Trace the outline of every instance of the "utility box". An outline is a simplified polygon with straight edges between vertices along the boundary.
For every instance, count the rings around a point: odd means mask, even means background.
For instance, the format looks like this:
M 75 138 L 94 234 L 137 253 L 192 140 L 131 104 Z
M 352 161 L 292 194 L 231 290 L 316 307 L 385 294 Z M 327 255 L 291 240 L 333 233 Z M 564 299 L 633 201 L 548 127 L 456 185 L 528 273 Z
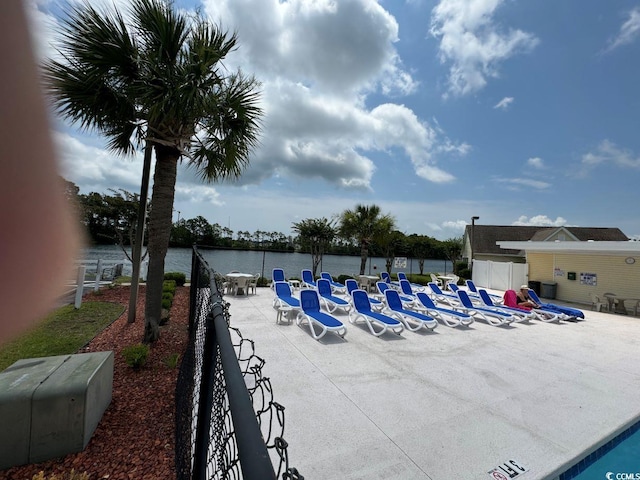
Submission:
M 13 466 L 39 462 L 83 450 L 88 443 L 112 397 L 114 355 L 112 351 L 19 360 L 0 374 L 0 462 L 0 469 L 5 469 Z
M 557 287 L 557 283 L 555 282 L 542 282 L 541 285 L 541 297 L 548 299 L 555 299 L 556 297 Z

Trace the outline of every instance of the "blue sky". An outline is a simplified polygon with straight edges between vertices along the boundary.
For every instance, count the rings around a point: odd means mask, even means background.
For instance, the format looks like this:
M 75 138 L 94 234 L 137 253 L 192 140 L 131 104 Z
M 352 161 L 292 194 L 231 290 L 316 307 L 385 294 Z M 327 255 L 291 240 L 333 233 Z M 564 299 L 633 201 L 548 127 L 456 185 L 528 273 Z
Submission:
M 239 49 L 224 64 L 254 74 L 262 83 L 262 104 L 265 114 L 260 146 L 253 154 L 250 166 L 236 183 L 203 185 L 189 168 L 179 168 L 174 219 L 201 216 L 234 230 L 290 232 L 292 223 L 306 218 L 331 217 L 358 204 L 376 204 L 395 217 L 398 230 L 445 239 L 461 235 L 473 215 L 479 216 L 478 224 L 618 227 L 630 237 L 640 237 L 640 132 L 640 1 L 565 0 L 561 2 L 509 0 L 386 0 L 206 0 L 202 2 L 179 0 L 174 4 L 187 10 L 199 7 L 214 22 L 238 33 Z M 55 119 L 54 126 L 64 176 L 78 185 L 83 193 L 121 188 L 138 193 L 142 167 L 141 156 L 123 159 L 105 150 L 103 140 L 93 132 L 81 132 Z M 39 55 L 52 55 L 57 7 L 45 0 L 29 3 Z M 114 2 L 126 9 L 127 1 Z

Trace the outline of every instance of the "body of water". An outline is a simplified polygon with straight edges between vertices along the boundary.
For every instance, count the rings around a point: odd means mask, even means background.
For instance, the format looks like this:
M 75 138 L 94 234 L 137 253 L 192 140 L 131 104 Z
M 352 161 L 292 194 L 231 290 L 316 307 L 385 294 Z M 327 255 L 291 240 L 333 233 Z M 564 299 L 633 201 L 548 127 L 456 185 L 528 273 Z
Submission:
M 201 249 L 202 254 L 212 268 L 221 274 L 225 274 L 233 270 L 249 273 L 258 273 L 270 279 L 273 268 L 283 268 L 287 278 L 294 277 L 301 277 L 301 269 L 312 269 L 311 254 L 276 252 L 270 252 L 235 250 L 215 250 Z M 354 275 L 359 273 L 360 257 L 350 256 L 324 255 L 322 263 L 318 270 L 318 274 L 322 271 L 326 271 L 335 277 L 341 274 Z M 124 263 L 123 275 L 131 275 L 131 264 L 118 246 L 110 246 L 103 245 L 85 248 L 83 252 L 83 260 L 101 260 L 109 262 Z M 183 272 L 189 279 L 191 268 L 192 248 L 170 248 L 165 259 L 165 272 Z M 425 260 L 424 273 L 437 272 L 444 273 L 451 272 L 452 266 L 451 262 L 442 260 Z M 380 257 L 368 258 L 366 273 L 375 274 L 385 270 L 385 259 Z M 403 271 L 407 273 L 419 273 L 418 260 L 408 259 L 406 268 L 392 269 L 392 272 Z M 143 278 L 145 269 L 143 265 Z

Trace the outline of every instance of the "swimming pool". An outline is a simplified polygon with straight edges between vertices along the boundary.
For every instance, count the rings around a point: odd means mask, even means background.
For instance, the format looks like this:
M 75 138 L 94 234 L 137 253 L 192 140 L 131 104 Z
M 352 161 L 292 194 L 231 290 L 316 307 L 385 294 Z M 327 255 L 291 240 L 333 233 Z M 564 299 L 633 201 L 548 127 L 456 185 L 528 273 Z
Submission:
M 557 480 L 640 480 L 640 422 L 636 422 L 633 426 L 602 446 L 566 471 L 559 476 Z

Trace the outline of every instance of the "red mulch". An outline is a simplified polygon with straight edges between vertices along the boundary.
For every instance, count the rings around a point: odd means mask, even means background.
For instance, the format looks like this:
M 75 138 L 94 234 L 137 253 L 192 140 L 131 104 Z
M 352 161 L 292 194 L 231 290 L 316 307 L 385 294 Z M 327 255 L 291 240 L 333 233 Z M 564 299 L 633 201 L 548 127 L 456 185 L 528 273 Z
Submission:
M 159 341 L 152 345 L 146 364 L 139 371 L 135 371 L 125 363 L 120 352 L 123 347 L 142 342 L 144 327 L 144 286 L 141 285 L 136 310 L 136 321 L 132 324 L 127 323 L 128 308 L 117 320 L 90 342 L 83 351 L 114 351 L 114 373 L 112 401 L 84 451 L 38 464 L 16 467 L 0 472 L 0 479 L 21 480 L 31 480 L 34 475 L 43 470 L 46 475 L 68 473 L 73 469 L 77 472 L 86 472 L 91 480 L 104 479 L 114 480 L 147 479 L 175 479 L 174 454 L 174 426 L 175 390 L 178 368 L 171 368 L 164 363 L 165 359 L 176 353 L 182 355 L 187 344 L 189 287 L 178 287 L 172 304 L 170 321 L 162 327 Z M 130 287 L 119 286 L 111 289 L 103 289 L 97 294 L 86 295 L 85 300 L 105 301 L 119 303 L 128 307 Z

